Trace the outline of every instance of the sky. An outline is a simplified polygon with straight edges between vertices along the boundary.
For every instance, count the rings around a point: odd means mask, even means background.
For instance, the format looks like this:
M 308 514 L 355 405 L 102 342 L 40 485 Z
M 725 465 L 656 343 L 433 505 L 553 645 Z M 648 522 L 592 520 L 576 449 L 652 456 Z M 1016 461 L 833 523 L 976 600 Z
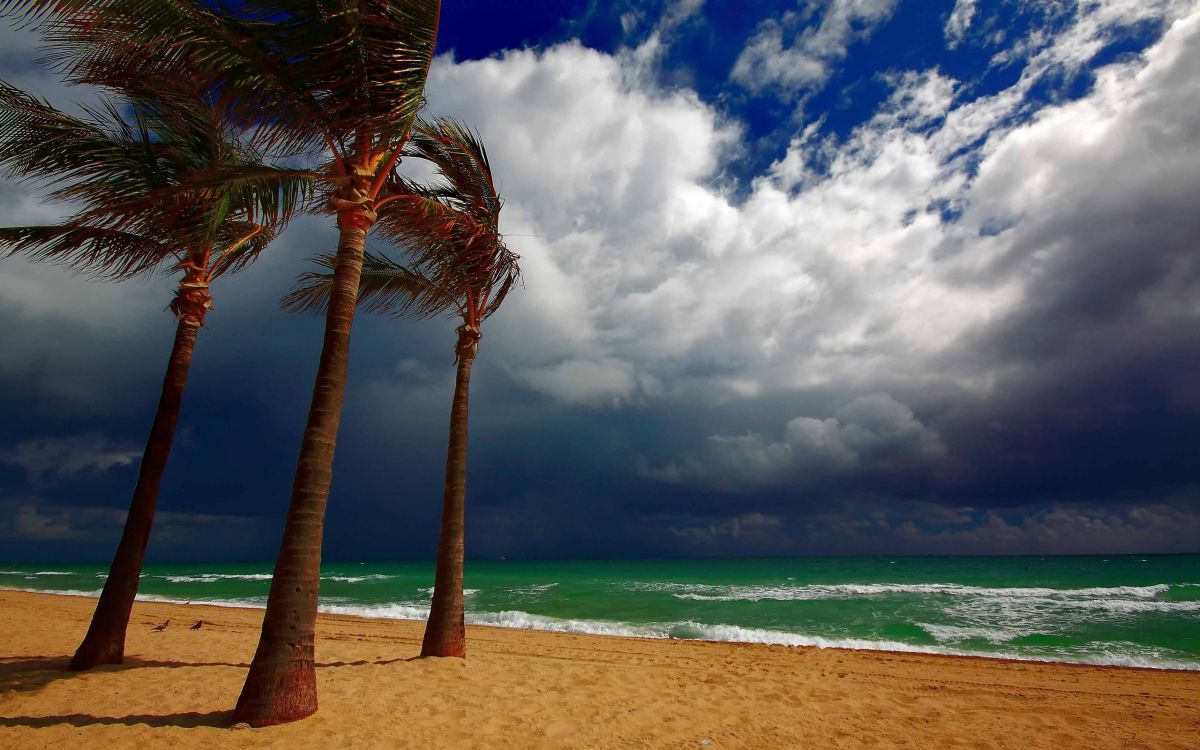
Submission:
M 1200 552 L 1200 111 L 1200 3 L 1195 0 L 706 0 L 491 3 L 447 2 L 427 91 L 429 113 L 460 118 L 481 132 L 504 200 L 501 229 L 522 260 L 524 283 L 486 325 L 472 382 L 466 554 L 471 558 L 684 557 L 880 554 L 1027 554 Z M 170 277 L 111 285 L 73 276 L 61 267 L 0 258 L 0 559 L 107 561 L 118 539 L 173 335 Z M 337 245 L 331 217 L 298 219 L 255 266 L 212 287 L 215 303 L 196 349 L 175 449 L 162 486 L 150 560 L 270 560 L 277 549 L 321 341 L 322 319 L 283 313 L 277 303 L 312 257 Z M 361 314 L 356 323 L 325 538 L 327 559 L 431 559 L 435 552 L 453 372 L 454 320 L 411 323 Z M 90 97 L 36 66 L 37 36 L 0 18 L 0 77 L 67 108 Z M 45 203 L 33 186 L 0 180 L 0 225 L 52 222 L 69 207 Z

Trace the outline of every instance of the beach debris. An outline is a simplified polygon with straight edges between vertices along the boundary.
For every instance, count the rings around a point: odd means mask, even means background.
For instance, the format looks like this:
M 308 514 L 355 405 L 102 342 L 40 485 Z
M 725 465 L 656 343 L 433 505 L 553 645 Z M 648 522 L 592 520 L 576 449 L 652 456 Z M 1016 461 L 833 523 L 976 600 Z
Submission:
M 190 628 L 191 631 L 200 630 L 205 623 L 205 621 L 201 620 L 197 620 Z
M 712 744 L 713 740 L 705 738 L 707 739 L 701 739 L 700 744 L 706 746 Z
M 151 631 L 156 632 L 162 632 L 168 627 L 170 620 L 168 619 L 162 623 L 151 628 Z

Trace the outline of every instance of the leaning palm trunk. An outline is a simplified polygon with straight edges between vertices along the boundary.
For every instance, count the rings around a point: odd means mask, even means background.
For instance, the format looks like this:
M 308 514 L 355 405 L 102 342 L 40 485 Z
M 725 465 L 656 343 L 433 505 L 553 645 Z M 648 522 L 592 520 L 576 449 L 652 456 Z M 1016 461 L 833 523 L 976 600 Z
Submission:
M 460 329 L 456 351 L 458 362 L 455 388 L 451 411 L 442 513 L 433 598 L 422 645 L 421 656 L 457 657 L 466 658 L 463 581 L 466 477 L 468 433 L 469 383 L 480 336 L 478 330 L 464 325 Z
M 344 396 L 350 339 L 359 285 L 366 234 L 374 218 L 372 211 L 358 211 L 339 214 L 340 236 L 323 344 L 308 418 L 295 474 L 283 538 L 272 581 L 259 643 L 234 714 L 234 721 L 263 726 L 285 723 L 309 716 L 317 710 L 314 648 L 324 517 L 331 480 L 335 445 Z
M 170 455 L 196 339 L 210 299 L 206 287 L 184 282 L 172 307 L 178 315 L 177 330 L 156 413 L 140 466 L 138 481 L 132 497 L 123 533 L 87 634 L 71 660 L 69 668 L 76 671 L 86 670 L 102 664 L 118 664 L 123 662 L 126 632 L 138 586 L 156 508 L 160 483 Z

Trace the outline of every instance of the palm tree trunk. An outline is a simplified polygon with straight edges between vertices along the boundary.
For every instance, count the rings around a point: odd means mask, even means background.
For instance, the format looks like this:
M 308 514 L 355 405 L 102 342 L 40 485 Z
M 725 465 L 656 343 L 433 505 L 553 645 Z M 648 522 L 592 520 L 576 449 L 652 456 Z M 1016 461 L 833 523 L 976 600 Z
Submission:
M 86 670 L 101 664 L 120 664 L 123 660 L 126 632 L 139 581 L 156 507 L 160 482 L 169 458 L 181 406 L 186 381 L 201 320 L 193 315 L 180 315 L 175 338 L 156 413 L 140 466 L 138 481 L 132 497 L 123 533 L 87 634 L 71 660 L 69 670 Z
M 466 474 L 467 460 L 469 383 L 478 340 L 478 332 L 465 326 L 459 332 L 457 375 L 451 411 L 442 513 L 433 598 L 422 645 L 421 656 L 457 657 L 466 658 L 463 584 Z
M 340 236 L 321 356 L 293 485 L 281 546 L 275 567 L 258 647 L 233 715 L 234 723 L 244 722 L 256 727 L 285 723 L 309 716 L 317 710 L 314 646 L 324 517 L 331 480 L 335 445 L 343 403 L 351 330 L 356 306 L 366 233 L 374 215 L 359 211 L 339 215 Z

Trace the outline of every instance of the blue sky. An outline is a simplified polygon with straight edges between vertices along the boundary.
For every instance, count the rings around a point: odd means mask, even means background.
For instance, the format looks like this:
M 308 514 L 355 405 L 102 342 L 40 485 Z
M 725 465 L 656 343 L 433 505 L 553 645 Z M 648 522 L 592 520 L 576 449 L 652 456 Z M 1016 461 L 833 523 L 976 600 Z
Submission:
M 1195 551 L 1200 532 L 1199 223 L 1193 207 L 1200 181 L 1200 4 L 1192 0 L 837 0 L 748 3 L 678 0 L 665 3 L 448 3 L 427 93 L 431 112 L 461 117 L 481 131 L 506 200 L 502 228 L 523 258 L 525 281 L 485 330 L 473 384 L 467 554 L 482 557 Z M 171 338 L 170 279 L 102 286 L 17 259 L 0 259 L 0 555 L 12 559 L 106 559 L 115 543 Z M 150 555 L 157 559 L 269 559 L 276 547 L 320 340 L 320 320 L 286 315 L 275 304 L 311 256 L 335 244 L 327 216 L 300 219 L 254 268 L 213 288 L 216 305 L 201 336 Z M 406 324 L 362 316 L 357 324 L 327 532 L 328 557 L 421 558 L 433 555 L 452 374 L 453 321 Z M 62 104 L 88 98 L 35 67 L 37 38 L 12 26 L 3 29 L 0 76 Z M 61 213 L 28 186 L 0 182 L 0 222 L 49 222 Z

